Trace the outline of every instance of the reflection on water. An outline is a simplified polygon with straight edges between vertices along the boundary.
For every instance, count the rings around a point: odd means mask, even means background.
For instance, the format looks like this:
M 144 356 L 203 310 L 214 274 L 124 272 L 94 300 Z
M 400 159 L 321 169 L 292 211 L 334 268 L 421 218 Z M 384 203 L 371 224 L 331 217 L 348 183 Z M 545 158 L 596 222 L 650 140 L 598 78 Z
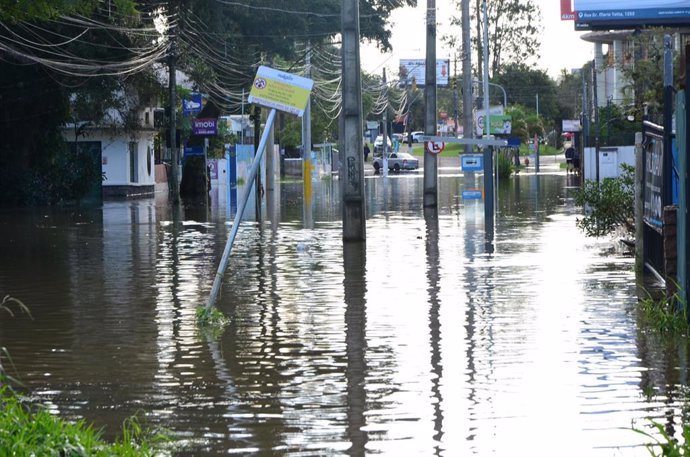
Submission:
M 631 430 L 632 421 L 643 427 L 648 415 L 675 426 L 687 378 L 687 351 L 638 329 L 631 259 L 611 250 L 610 241 L 585 239 L 574 226 L 577 212 L 572 199 L 573 183 L 563 174 L 523 175 L 499 183 L 495 235 L 487 244 L 480 205 L 459 199 L 464 183 L 459 172 L 441 175 L 438 210 L 422 210 L 422 172 L 367 178 L 367 243 L 342 245 L 338 181 L 315 183 L 309 223 L 305 223 L 301 184 L 286 184 L 272 197 L 261 225 L 248 220 L 239 230 L 218 307 L 232 319 L 230 325 L 218 341 L 201 336 L 195 324 L 195 308 L 207 300 L 234 208 L 224 192 L 213 192 L 209 209 L 198 201 L 169 207 L 164 197 L 144 201 L 108 202 L 99 211 L 49 210 L 6 210 L 0 218 L 0 291 L 22 299 L 35 317 L 0 318 L 0 345 L 9 348 L 19 378 L 52 410 L 71 419 L 84 418 L 113 435 L 124 418 L 140 412 L 152 423 L 172 429 L 182 445 L 177 455 L 258 454 L 437 455 L 646 455 L 641 436 Z

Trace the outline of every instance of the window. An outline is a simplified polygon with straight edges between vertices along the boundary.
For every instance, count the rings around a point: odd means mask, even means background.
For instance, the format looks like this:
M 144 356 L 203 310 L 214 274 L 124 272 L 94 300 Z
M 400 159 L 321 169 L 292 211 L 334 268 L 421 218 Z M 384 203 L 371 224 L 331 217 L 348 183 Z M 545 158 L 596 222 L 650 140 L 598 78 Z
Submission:
M 129 142 L 129 153 L 130 175 L 130 182 L 136 183 L 139 182 L 138 175 L 138 142 Z

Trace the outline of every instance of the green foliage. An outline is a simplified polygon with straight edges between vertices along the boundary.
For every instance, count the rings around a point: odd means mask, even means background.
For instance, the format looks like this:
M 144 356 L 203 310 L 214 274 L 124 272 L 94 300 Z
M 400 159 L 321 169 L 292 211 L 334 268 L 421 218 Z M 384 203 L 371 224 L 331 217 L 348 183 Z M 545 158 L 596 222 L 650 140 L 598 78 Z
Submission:
M 509 105 L 521 105 L 525 107 L 531 112 L 536 114 L 537 102 L 537 94 L 539 98 L 539 115 L 546 119 L 554 119 L 558 113 L 557 101 L 558 99 L 556 82 L 544 71 L 538 70 L 521 62 L 504 65 L 492 78 L 492 82 L 500 85 L 505 89 Z M 491 97 L 497 97 L 494 92 Z M 492 98 L 493 102 L 497 100 Z
M 511 136 L 518 137 L 523 143 L 533 140 L 535 134 L 539 136 L 544 136 L 544 126 L 542 122 L 542 118 L 536 115 L 536 112 L 522 105 L 514 105 L 506 110 L 506 114 L 511 116 L 512 132 Z
M 628 237 L 634 237 L 634 167 L 623 164 L 621 176 L 614 178 L 605 178 L 600 183 L 590 180 L 586 180 L 583 186 L 575 193 L 575 201 L 577 205 L 585 208 L 586 216 L 577 220 L 577 225 L 587 236 L 596 237 L 601 237 L 622 229 Z
M 505 179 L 510 177 L 514 170 L 514 166 L 512 154 L 501 152 L 497 155 L 497 169 L 498 175 L 500 179 Z
M 63 15 L 76 14 L 90 14 L 101 2 L 97 0 L 0 0 L 0 21 L 14 22 L 27 20 L 34 21 L 42 21 L 58 17 Z M 111 2 L 112 10 L 124 14 L 130 15 L 135 13 L 135 0 L 114 0 Z
M 231 321 L 219 310 L 213 306 L 209 307 L 203 306 L 199 306 L 196 310 L 197 325 L 198 325 L 202 333 L 209 339 L 218 339 L 222 334 L 225 328 Z
M 651 457 L 685 457 L 690 455 L 690 425 L 685 418 L 683 418 L 681 436 L 682 434 L 682 442 L 679 442 L 667 429 L 663 424 L 653 420 L 649 421 L 654 434 L 638 428 L 633 427 L 634 431 L 644 436 L 653 442 L 645 445 Z
M 536 1 L 532 0 L 498 0 L 487 2 L 489 29 L 489 45 L 491 52 L 490 72 L 494 77 L 502 71 L 505 63 L 525 62 L 537 57 L 540 43 L 539 38 L 541 31 L 541 11 Z M 481 34 L 483 15 L 481 11 L 481 0 L 476 0 L 471 3 L 473 27 L 475 31 L 472 36 L 472 47 L 476 54 L 477 76 L 482 80 L 483 68 L 483 57 L 479 38 Z M 446 36 L 442 38 L 453 48 L 459 49 L 459 39 L 454 36 Z M 461 16 L 452 16 L 451 25 L 457 26 L 461 24 Z M 461 0 L 455 0 L 456 11 L 461 11 Z
M 662 299 L 657 301 L 650 296 L 640 301 L 639 307 L 642 317 L 641 321 L 647 326 L 661 333 L 690 337 L 690 326 L 686 306 L 680 306 L 676 299 L 670 300 Z
M 110 444 L 103 440 L 100 433 L 82 420 L 75 423 L 66 422 L 42 407 L 28 403 L 8 386 L 0 386 L 0 455 L 27 456 L 31 455 L 62 456 L 154 456 L 161 455 L 166 444 L 170 442 L 170 438 L 165 434 L 144 429 L 135 418 L 127 419 L 123 425 L 122 438 Z

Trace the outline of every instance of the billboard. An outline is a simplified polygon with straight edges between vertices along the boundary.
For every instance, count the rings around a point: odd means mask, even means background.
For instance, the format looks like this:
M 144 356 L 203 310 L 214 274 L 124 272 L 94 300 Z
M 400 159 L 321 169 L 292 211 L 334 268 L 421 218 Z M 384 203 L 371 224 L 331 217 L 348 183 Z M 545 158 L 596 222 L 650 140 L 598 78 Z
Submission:
M 575 20 L 575 30 L 601 30 L 626 29 L 644 26 L 661 25 L 673 26 L 690 25 L 690 0 L 574 0 Z
M 582 130 L 581 121 L 578 119 L 573 119 L 569 120 L 563 119 L 562 122 L 562 132 L 581 132 Z
M 510 134 L 512 131 L 512 119 L 510 116 L 504 115 L 504 107 L 500 105 L 490 107 L 489 114 L 490 112 L 490 134 Z M 485 110 L 475 110 L 474 115 L 474 122 L 476 135 L 481 136 L 486 134 L 484 121 L 485 115 Z
M 426 70 L 425 59 L 400 59 L 400 72 L 399 77 L 401 86 L 411 85 L 413 78 L 418 87 L 424 87 L 426 80 Z M 437 59 L 436 64 L 436 86 L 449 86 L 449 75 L 450 63 L 449 59 Z

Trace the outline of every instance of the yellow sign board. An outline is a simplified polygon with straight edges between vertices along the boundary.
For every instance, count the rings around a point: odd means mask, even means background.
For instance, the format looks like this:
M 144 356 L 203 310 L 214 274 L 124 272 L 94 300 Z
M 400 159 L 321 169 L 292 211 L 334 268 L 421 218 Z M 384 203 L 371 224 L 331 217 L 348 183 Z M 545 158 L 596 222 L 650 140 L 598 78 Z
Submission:
M 267 67 L 261 66 L 258 70 L 255 78 L 253 82 L 248 101 L 252 103 L 287 112 L 302 117 L 313 86 L 313 80 Z

